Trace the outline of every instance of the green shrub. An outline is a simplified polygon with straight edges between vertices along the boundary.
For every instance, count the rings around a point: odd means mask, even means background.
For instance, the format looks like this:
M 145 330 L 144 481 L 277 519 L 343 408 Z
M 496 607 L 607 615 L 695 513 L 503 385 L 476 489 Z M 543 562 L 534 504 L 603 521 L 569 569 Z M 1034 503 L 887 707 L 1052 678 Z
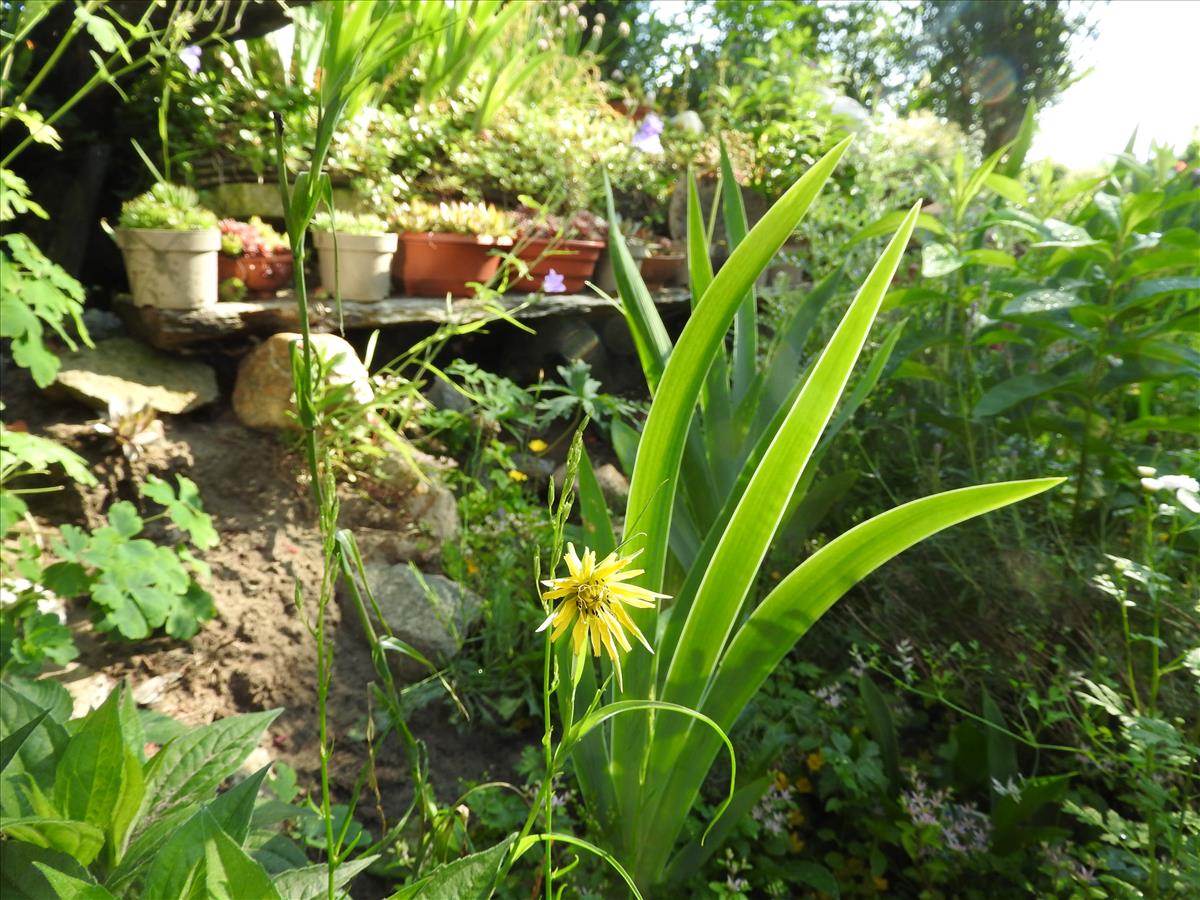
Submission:
M 331 232 L 335 231 L 340 234 L 359 235 L 385 234 L 390 231 L 389 225 L 383 218 L 371 213 L 343 213 L 332 216 L 327 213 L 318 214 L 313 220 L 311 228 L 315 231 Z
M 511 214 L 498 210 L 491 204 L 454 201 L 435 203 L 415 199 L 409 202 L 397 204 L 389 217 L 394 229 L 406 233 L 439 233 L 469 235 L 496 238 L 512 238 L 515 233 L 515 222 Z

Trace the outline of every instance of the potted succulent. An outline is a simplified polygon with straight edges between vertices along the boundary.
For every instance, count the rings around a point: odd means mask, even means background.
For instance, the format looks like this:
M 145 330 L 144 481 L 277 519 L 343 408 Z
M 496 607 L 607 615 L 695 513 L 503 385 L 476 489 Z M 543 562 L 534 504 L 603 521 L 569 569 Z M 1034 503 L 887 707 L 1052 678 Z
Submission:
M 592 278 L 599 258 L 606 245 L 608 227 L 604 219 L 584 209 L 566 218 L 543 214 L 524 206 L 515 214 L 518 238 L 515 255 L 528 266 L 528 276 L 514 281 L 512 288 L 519 291 L 539 291 L 551 268 L 563 276 L 563 289 L 572 294 L 582 290 L 586 281 Z
M 293 272 L 293 260 L 287 240 L 268 224 L 255 215 L 247 223 L 225 218 L 218 223 L 221 233 L 221 250 L 218 260 L 218 278 L 221 284 L 231 279 L 239 279 L 250 296 L 272 296 L 290 282 Z
M 393 277 L 403 282 L 404 292 L 411 296 L 473 296 L 476 290 L 469 285 L 487 283 L 497 272 L 501 258 L 492 251 L 499 247 L 512 247 L 515 222 L 511 215 L 481 203 L 453 202 L 430 203 L 418 200 L 396 205 L 391 218 L 394 227 L 400 233 L 401 251 L 393 265 Z
M 184 186 L 161 182 L 145 193 L 123 204 L 115 239 L 122 252 L 135 305 L 174 309 L 189 309 L 216 305 L 218 297 L 218 255 L 220 239 L 216 215 L 200 205 L 196 192 Z
M 635 257 L 640 257 L 639 269 L 645 286 L 652 290 L 658 290 L 669 284 L 676 283 L 684 270 L 686 256 L 670 238 L 654 235 L 640 230 L 630 238 L 629 243 Z
M 312 224 L 314 244 L 318 253 L 321 284 L 327 291 L 334 292 L 336 287 L 343 299 L 364 302 L 374 302 L 385 298 L 390 294 L 389 274 L 393 257 L 397 248 L 397 236 L 390 232 L 387 221 L 372 214 L 343 214 L 331 218 L 328 214 L 317 215 Z

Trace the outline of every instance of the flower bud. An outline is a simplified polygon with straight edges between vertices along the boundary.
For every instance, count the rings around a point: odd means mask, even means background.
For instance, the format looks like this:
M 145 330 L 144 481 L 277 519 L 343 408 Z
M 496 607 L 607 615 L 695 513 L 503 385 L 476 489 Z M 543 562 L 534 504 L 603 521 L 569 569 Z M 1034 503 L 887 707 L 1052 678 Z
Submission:
M 631 29 L 630 24 L 626 21 L 619 22 L 618 29 L 617 29 L 619 37 L 626 38 L 629 36 Z
M 580 15 L 577 18 L 577 23 L 581 30 L 586 30 L 589 26 L 588 20 L 586 16 Z
M 606 21 L 606 16 L 602 13 L 597 13 L 594 19 L 595 24 L 602 27 Z

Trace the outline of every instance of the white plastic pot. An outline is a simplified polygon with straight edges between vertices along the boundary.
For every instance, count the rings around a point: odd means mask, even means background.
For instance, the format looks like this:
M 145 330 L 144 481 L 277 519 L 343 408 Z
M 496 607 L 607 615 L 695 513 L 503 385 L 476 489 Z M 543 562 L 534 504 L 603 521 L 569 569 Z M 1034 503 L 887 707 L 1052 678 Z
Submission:
M 313 236 L 318 256 L 321 286 L 331 294 L 338 290 L 343 300 L 366 302 L 383 300 L 389 295 L 391 262 L 398 245 L 398 234 L 338 234 L 336 256 L 334 246 L 334 236 L 332 232 L 314 231 Z M 335 282 L 335 258 L 338 278 Z
M 135 305 L 172 309 L 193 309 L 214 306 L 218 301 L 218 284 L 217 265 L 220 246 L 220 230 L 214 228 L 197 231 L 150 229 L 118 229 L 117 242 L 122 251 Z

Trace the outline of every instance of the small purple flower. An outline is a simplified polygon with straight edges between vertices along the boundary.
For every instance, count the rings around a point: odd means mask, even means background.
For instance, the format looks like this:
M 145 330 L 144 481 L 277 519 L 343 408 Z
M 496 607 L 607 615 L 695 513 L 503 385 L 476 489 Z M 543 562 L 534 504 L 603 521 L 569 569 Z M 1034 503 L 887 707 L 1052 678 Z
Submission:
M 662 154 L 664 150 L 660 138 L 664 125 L 662 120 L 656 113 L 649 113 L 643 120 L 632 141 L 632 145 L 643 152 L 653 154 Z
M 191 45 L 184 48 L 179 54 L 179 58 L 192 74 L 197 74 L 201 66 L 201 48 L 196 45 Z
M 551 268 L 544 278 L 542 285 L 542 290 L 547 293 L 564 293 L 566 289 L 563 275 Z

